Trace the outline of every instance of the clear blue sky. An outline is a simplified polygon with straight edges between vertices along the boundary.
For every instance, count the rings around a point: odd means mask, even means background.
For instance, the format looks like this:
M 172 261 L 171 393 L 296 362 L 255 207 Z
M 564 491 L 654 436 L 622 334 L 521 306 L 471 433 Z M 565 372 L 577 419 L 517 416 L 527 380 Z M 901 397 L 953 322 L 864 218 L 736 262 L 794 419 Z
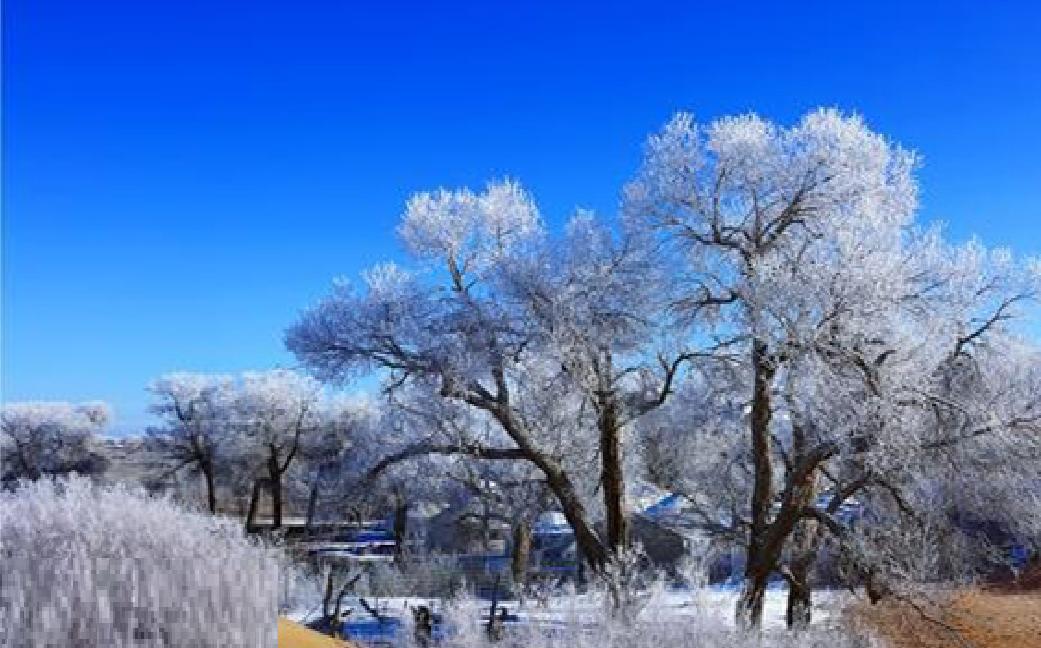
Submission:
M 314 3 L 6 0 L 3 33 L 3 399 L 103 399 L 114 403 L 122 430 L 146 423 L 144 384 L 167 370 L 226 371 L 292 365 L 281 335 L 298 311 L 326 292 L 331 280 L 400 253 L 392 228 L 410 191 L 444 185 L 481 184 L 491 176 L 511 175 L 532 189 L 549 220 L 559 222 L 577 205 L 612 212 L 620 185 L 635 168 L 643 139 L 678 108 L 704 118 L 752 110 L 786 123 L 814 105 L 836 106 L 863 113 L 873 126 L 923 153 L 923 218 L 947 220 L 956 239 L 978 233 L 986 243 L 1041 254 L 1041 11 L 1034 2 L 965 2 L 633 3 L 629 8 L 600 2 L 561 8 L 549 3 Z

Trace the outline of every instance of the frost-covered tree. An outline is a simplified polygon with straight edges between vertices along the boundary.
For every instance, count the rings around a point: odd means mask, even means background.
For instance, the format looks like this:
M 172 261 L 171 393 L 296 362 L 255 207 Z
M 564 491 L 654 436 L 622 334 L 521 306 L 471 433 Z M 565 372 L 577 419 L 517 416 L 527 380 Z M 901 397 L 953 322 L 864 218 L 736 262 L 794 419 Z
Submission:
M 498 426 L 480 413 L 448 403 L 436 408 L 424 403 L 424 393 L 395 393 L 387 406 L 381 438 L 386 445 L 379 451 L 378 462 L 369 471 L 370 476 L 379 474 L 385 487 L 395 494 L 395 534 L 402 538 L 397 522 L 407 519 L 399 505 L 434 505 L 455 511 L 455 523 L 478 529 L 483 534 L 486 549 L 493 523 L 503 523 L 526 529 L 537 514 L 552 504 L 552 498 L 538 469 L 528 461 L 481 461 L 466 455 L 429 453 L 411 460 L 410 465 L 397 468 L 397 459 L 411 453 L 417 444 L 453 446 L 494 443 L 500 434 Z M 428 478 L 420 484 L 415 483 L 414 475 L 419 472 Z M 571 469 L 565 457 L 562 461 Z
M 552 389 L 559 370 L 544 363 L 535 352 L 541 333 L 521 314 L 523 310 L 511 296 L 512 286 L 504 282 L 511 265 L 525 261 L 544 237 L 541 221 L 530 197 L 514 182 L 493 183 L 480 195 L 467 190 L 417 194 L 409 202 L 398 233 L 421 266 L 420 272 L 409 272 L 395 265 L 382 265 L 366 273 L 366 289 L 360 293 L 341 283 L 330 297 L 303 314 L 287 335 L 287 347 L 322 379 L 339 381 L 375 370 L 383 372 L 390 388 L 416 387 L 457 407 L 469 408 L 494 427 L 494 434 L 484 441 L 468 437 L 447 444 L 439 437 L 412 445 L 402 456 L 453 454 L 488 460 L 528 461 L 538 468 L 575 531 L 577 542 L 588 562 L 597 568 L 609 561 L 609 551 L 594 527 L 580 489 L 550 437 L 562 432 L 550 429 L 539 415 L 548 407 L 560 410 L 565 399 Z
M 937 433 L 946 439 L 943 444 L 961 445 L 975 435 L 986 436 L 1008 471 L 1020 475 L 1034 474 L 1037 456 L 1035 403 L 1023 396 L 1030 379 L 988 376 L 982 367 L 1000 357 L 1010 364 L 1019 354 L 1004 325 L 1015 317 L 1014 305 L 1032 298 L 1037 289 L 1027 267 L 1011 262 L 1003 252 L 987 253 L 975 244 L 955 248 L 942 243 L 935 231 L 921 234 L 909 229 L 888 234 L 876 224 L 825 246 L 820 240 L 803 252 L 799 264 L 775 278 L 772 294 L 781 295 L 769 309 L 786 333 L 776 366 L 771 447 L 782 470 L 772 516 L 763 542 L 765 561 L 790 582 L 789 622 L 801 626 L 809 621 L 811 587 L 808 580 L 823 532 L 844 538 L 837 514 L 851 497 L 871 502 L 874 515 L 888 508 L 903 515 L 890 517 L 890 525 L 902 529 L 937 511 L 935 496 L 916 501 L 914 483 L 940 479 L 949 469 L 936 462 Z M 855 570 L 874 595 L 892 587 L 884 566 L 893 556 L 859 554 Z M 960 382 L 972 375 L 975 387 L 954 394 L 945 385 Z M 987 481 L 987 474 L 971 470 L 977 480 Z
M 850 421 L 848 447 L 840 446 L 821 476 L 831 502 L 812 511 L 811 519 L 835 537 L 838 545 L 875 598 L 905 585 L 908 581 L 948 577 L 977 567 L 989 542 L 977 526 L 990 524 L 1020 544 L 1037 544 L 1037 525 L 1022 510 L 1038 500 L 1040 483 L 1036 477 L 1041 466 L 1041 402 L 1037 394 L 1040 348 L 1016 334 L 1017 306 L 1034 299 L 1038 289 L 1037 277 L 1027 265 L 1014 263 L 1005 251 L 988 252 L 976 243 L 958 247 L 944 245 L 933 234 L 911 246 L 912 289 L 899 300 L 912 310 L 897 309 L 904 332 L 882 328 L 873 340 L 872 361 L 853 370 L 839 371 L 834 359 L 825 356 L 818 380 L 827 383 L 829 403 L 802 398 L 802 407 L 832 413 L 828 418 Z M 845 498 L 856 497 L 871 505 L 872 515 L 904 533 L 887 536 L 849 526 L 835 513 Z M 931 565 L 909 563 L 907 545 L 889 544 L 888 538 L 914 537 L 916 545 L 936 547 Z M 853 348 L 848 342 L 831 344 L 832 351 Z M 804 550 L 815 549 L 809 535 Z
M 36 480 L 44 476 L 62 475 L 68 473 L 93 474 L 104 470 L 106 461 L 94 448 L 97 434 L 105 428 L 109 418 L 109 409 L 104 403 L 23 402 L 6 404 L 0 412 L 1 431 L 0 444 L 3 461 L 3 482 L 20 479 Z
M 920 454 L 927 446 L 928 416 L 937 411 L 936 400 L 913 396 L 916 390 L 934 393 L 933 383 L 953 357 L 968 347 L 982 344 L 987 332 L 1011 316 L 1011 307 L 1031 296 L 1019 282 L 991 277 L 956 253 L 954 266 L 938 262 L 952 254 L 934 235 L 916 233 L 912 227 L 917 191 L 912 174 L 915 157 L 867 128 L 860 119 L 820 110 L 787 129 L 753 116 L 726 118 L 703 127 L 681 114 L 649 141 L 642 171 L 626 189 L 625 210 L 629 223 L 658 235 L 668 259 L 682 269 L 676 278 L 685 294 L 675 303 L 698 339 L 714 342 L 715 364 L 729 367 L 745 395 L 742 422 L 749 470 L 747 518 L 740 514 L 734 519 L 747 533 L 746 583 L 737 614 L 745 624 L 759 625 L 765 584 L 771 573 L 782 573 L 791 586 L 790 622 L 808 620 L 807 558 L 816 547 L 817 525 L 837 533 L 832 512 L 869 482 L 895 500 L 900 497 L 872 464 Z M 864 466 L 849 482 L 829 479 L 836 464 Z M 1000 418 L 994 428 L 1013 433 L 1023 430 L 1021 415 Z M 816 506 L 822 479 L 827 481 L 834 505 Z
M 148 389 L 154 398 L 150 410 L 163 420 L 162 424 L 148 430 L 148 434 L 160 450 L 174 462 L 170 475 L 186 468 L 203 476 L 208 509 L 212 514 L 217 512 L 217 475 L 220 455 L 230 442 L 230 426 L 227 417 L 228 400 L 233 380 L 230 376 L 178 372 L 164 375 L 149 385 Z
M 624 211 L 632 224 L 649 227 L 671 245 L 688 270 L 681 275 L 684 293 L 678 303 L 691 322 L 726 338 L 728 355 L 738 348 L 745 355 L 750 394 L 748 428 L 754 474 L 747 549 L 748 576 L 740 614 L 750 625 L 760 623 L 766 581 L 773 568 L 769 538 L 775 494 L 772 430 L 775 380 L 787 347 L 788 333 L 771 309 L 778 296 L 771 285 L 820 245 L 827 247 L 840 236 L 875 226 L 887 235 L 908 221 L 915 205 L 915 187 L 910 175 L 915 158 L 867 129 L 860 120 L 829 111 L 812 112 L 793 128 L 782 128 L 752 115 L 721 119 L 707 126 L 697 125 L 689 115 L 680 114 L 648 142 L 644 164 L 637 178 L 626 187 Z M 808 457 L 805 470 L 812 471 L 819 459 Z
M 361 292 L 344 283 L 289 330 L 286 344 L 319 378 L 336 381 L 377 371 L 391 394 L 406 393 L 411 416 L 428 424 L 404 426 L 376 470 L 409 458 L 432 455 L 526 462 L 535 468 L 576 532 L 578 546 L 592 566 L 602 569 L 625 542 L 625 434 L 636 428 L 651 479 L 688 494 L 717 532 L 744 536 L 748 572 L 737 614 L 745 625 L 759 625 L 767 579 L 774 573 L 789 579 L 792 625 L 808 621 L 811 558 L 829 533 L 848 557 L 859 553 L 834 514 L 852 497 L 878 499 L 878 508 L 929 508 L 927 498 L 910 506 L 900 487 L 914 466 L 936 468 L 929 455 L 984 438 L 997 439 L 1010 474 L 1029 474 L 1029 458 L 1011 450 L 1036 423 L 1026 374 L 1003 389 L 993 359 L 1013 352 L 1015 338 L 1005 326 L 1036 291 L 1037 271 L 972 245 L 955 248 L 915 226 L 915 156 L 867 128 L 861 119 L 822 109 L 786 128 L 752 116 L 725 118 L 703 127 L 681 114 L 649 141 L 642 169 L 623 195 L 624 226 L 616 231 L 581 213 L 558 242 L 545 235 L 531 199 L 514 183 L 493 184 L 481 195 L 466 190 L 418 194 L 410 201 L 399 231 L 418 264 L 411 272 L 390 264 L 369 271 Z M 727 497 L 706 496 L 699 479 L 727 475 Z M 871 587 L 873 560 L 860 551 L 857 575 Z M 608 533 L 601 538 L 590 521 L 601 513 Z M 961 428 L 950 443 L 933 438 Z
M 358 476 L 363 470 L 358 455 L 372 451 L 366 446 L 377 445 L 379 440 L 373 438 L 370 431 L 378 419 L 378 413 L 368 399 L 338 396 L 321 401 L 316 427 L 310 435 L 302 437 L 297 462 L 300 468 L 296 473 L 297 480 L 307 494 L 306 516 L 309 526 L 330 514 L 342 515 L 348 499 L 352 498 L 351 488 L 356 485 Z
M 247 459 L 257 473 L 263 474 L 267 488 L 271 496 L 273 528 L 281 528 L 283 508 L 284 478 L 298 454 L 321 426 L 321 387 L 315 380 L 290 370 L 277 369 L 263 372 L 245 372 L 234 386 L 228 407 L 230 423 L 236 433 L 237 452 Z
M 511 266 L 508 278 L 523 309 L 518 315 L 531 323 L 538 336 L 540 350 L 547 360 L 561 366 L 563 387 L 581 396 L 581 403 L 588 408 L 588 424 L 596 431 L 607 545 L 616 553 L 625 549 L 628 544 L 625 466 L 625 438 L 635 420 L 662 405 L 673 391 L 684 364 L 695 356 L 677 349 L 678 344 L 667 335 L 667 310 L 671 304 L 669 275 L 657 260 L 654 241 L 630 231 L 617 232 L 588 212 L 580 212 L 568 223 L 566 237 L 527 263 Z
M 16 491 L 0 493 L 0 526 L 3 536 L 3 559 L 0 564 L 0 644 L 14 648 L 49 646 L 275 646 L 281 556 L 243 536 L 240 526 L 227 520 L 186 510 L 167 498 L 150 497 L 121 485 L 101 485 L 80 477 L 23 484 Z

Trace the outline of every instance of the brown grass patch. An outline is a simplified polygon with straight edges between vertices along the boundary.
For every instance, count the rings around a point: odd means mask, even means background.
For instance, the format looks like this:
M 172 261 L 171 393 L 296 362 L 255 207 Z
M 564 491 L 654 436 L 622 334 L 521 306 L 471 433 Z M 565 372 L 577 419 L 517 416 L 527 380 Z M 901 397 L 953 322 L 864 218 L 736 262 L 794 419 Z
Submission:
M 954 593 L 936 601 L 916 603 L 920 610 L 907 603 L 888 601 L 873 606 L 866 603 L 855 607 L 851 612 L 855 623 L 866 626 L 888 641 L 891 648 L 956 648 L 961 645 L 979 648 L 1041 648 L 1041 593 L 1005 593 L 973 591 Z

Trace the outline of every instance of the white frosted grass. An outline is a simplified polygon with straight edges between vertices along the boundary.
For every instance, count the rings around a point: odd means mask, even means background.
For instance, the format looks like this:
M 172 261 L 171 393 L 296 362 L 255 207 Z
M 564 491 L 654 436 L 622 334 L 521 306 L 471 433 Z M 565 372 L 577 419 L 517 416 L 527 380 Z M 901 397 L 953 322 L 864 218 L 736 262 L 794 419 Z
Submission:
M 480 646 L 494 646 L 498 648 L 780 648 L 881 648 L 881 642 L 838 624 L 831 614 L 821 614 L 810 629 L 798 633 L 784 629 L 784 608 L 785 592 L 779 590 L 768 593 L 763 631 L 745 632 L 735 629 L 733 617 L 736 593 L 705 589 L 692 592 L 654 592 L 634 621 L 626 623 L 609 613 L 606 601 L 596 595 L 555 598 L 547 609 L 529 605 L 517 614 L 525 623 L 508 627 L 505 640 L 497 643 L 488 643 L 484 624 L 475 620 L 488 611 L 488 602 L 467 600 L 448 607 L 444 612 L 454 632 L 444 645 L 453 648 L 476 648 Z M 511 612 L 517 611 L 516 605 L 507 604 Z
M 3 553 L 0 593 L 0 645 L 7 647 L 92 646 L 232 646 L 257 647 L 277 645 L 276 622 L 279 588 L 279 553 L 245 537 L 239 523 L 187 511 L 168 499 L 152 497 L 122 486 L 100 486 L 83 478 L 22 484 L 17 491 L 0 493 L 0 544 Z
M 368 597 L 368 602 L 386 616 L 400 619 L 407 628 L 400 640 L 402 647 L 413 647 L 410 608 L 426 604 L 443 613 L 451 631 L 442 645 L 448 648 L 681 648 L 689 647 L 722 648 L 881 648 L 881 642 L 843 624 L 839 610 L 850 598 L 845 592 L 815 591 L 814 619 L 810 629 L 794 633 L 785 628 L 786 589 L 767 590 L 762 632 L 742 632 L 735 627 L 734 612 L 738 591 L 704 587 L 679 592 L 653 587 L 631 623 L 626 623 L 612 613 L 608 595 L 598 592 L 550 597 L 545 606 L 530 601 L 522 608 L 516 600 L 500 601 L 520 622 L 508 624 L 503 642 L 488 642 L 485 621 L 491 602 L 466 597 L 452 601 L 416 596 Z M 353 595 L 344 602 L 352 611 L 351 620 L 368 619 L 368 614 Z M 302 622 L 315 619 L 317 606 L 300 607 L 288 616 Z

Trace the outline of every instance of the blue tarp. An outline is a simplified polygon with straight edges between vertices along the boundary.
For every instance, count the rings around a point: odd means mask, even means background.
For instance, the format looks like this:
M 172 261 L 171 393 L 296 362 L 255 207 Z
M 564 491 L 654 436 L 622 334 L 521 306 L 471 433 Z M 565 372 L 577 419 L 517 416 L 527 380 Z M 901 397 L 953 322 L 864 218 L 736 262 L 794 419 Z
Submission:
M 644 514 L 652 518 L 675 515 L 681 511 L 682 505 L 682 496 L 674 494 L 663 498 L 656 503 L 648 507 L 644 510 Z

